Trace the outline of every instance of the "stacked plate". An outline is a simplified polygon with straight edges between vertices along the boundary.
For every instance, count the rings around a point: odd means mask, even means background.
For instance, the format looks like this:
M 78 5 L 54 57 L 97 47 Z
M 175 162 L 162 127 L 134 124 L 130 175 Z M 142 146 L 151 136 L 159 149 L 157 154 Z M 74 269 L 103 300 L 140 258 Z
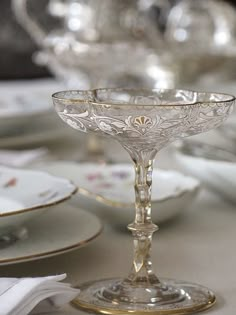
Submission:
M 82 246 L 95 238 L 101 233 L 102 227 L 100 221 L 93 215 L 70 205 L 66 202 L 77 190 L 76 186 L 69 180 L 50 175 L 44 172 L 9 168 L 0 166 L 0 244 L 1 251 L 0 265 L 20 262 L 37 259 L 59 254 Z
M 0 92 L 1 96 L 0 103 L 0 148 L 7 148 L 16 146 L 20 146 L 32 144 L 37 144 L 43 141 L 49 141 L 61 136 L 65 133 L 66 127 L 55 114 L 50 97 L 57 83 L 54 83 L 43 80 L 36 80 L 36 82 L 24 82 L 2 83 L 0 86 Z
M 103 220 L 114 226 L 124 229 L 134 218 L 134 194 L 133 190 L 134 172 L 132 164 L 101 165 L 90 163 L 77 164 L 72 162 L 60 162 L 54 162 L 41 166 L 41 170 L 30 170 L 16 169 L 0 166 L 0 246 L 1 252 L 0 265 L 27 261 L 59 254 L 83 246 L 98 236 L 102 230 L 102 226 L 96 215 L 100 216 Z M 166 171 L 155 168 L 153 174 L 152 215 L 154 223 L 159 223 L 172 218 L 179 214 L 191 204 L 196 196 L 199 189 L 199 181 L 189 176 L 185 176 L 175 171 Z M 69 199 L 78 191 L 79 198 Z M 71 180 L 75 181 L 74 185 Z

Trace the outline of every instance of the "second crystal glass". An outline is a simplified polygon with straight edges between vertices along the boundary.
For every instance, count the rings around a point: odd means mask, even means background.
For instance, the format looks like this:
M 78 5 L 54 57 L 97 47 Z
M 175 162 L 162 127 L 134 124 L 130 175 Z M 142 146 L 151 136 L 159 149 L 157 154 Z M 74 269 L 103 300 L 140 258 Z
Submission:
M 132 232 L 134 240 L 134 258 L 130 274 L 125 279 L 110 279 L 91 282 L 80 286 L 81 291 L 74 304 L 85 310 L 106 314 L 144 313 L 153 314 L 185 314 L 203 310 L 212 306 L 215 301 L 214 294 L 206 288 L 195 284 L 167 279 L 159 279 L 153 271 L 150 253 L 152 234 L 159 228 L 151 221 L 151 194 L 153 161 L 158 151 L 165 146 L 177 139 L 198 134 L 219 126 L 231 112 L 235 98 L 229 95 L 213 93 L 205 93 L 180 90 L 103 89 L 84 91 L 68 91 L 58 92 L 53 95 L 53 100 L 57 113 L 67 124 L 76 129 L 85 132 L 89 132 L 106 135 L 117 140 L 129 153 L 135 165 L 135 197 L 136 213 L 134 222 L 128 225 L 128 229 Z

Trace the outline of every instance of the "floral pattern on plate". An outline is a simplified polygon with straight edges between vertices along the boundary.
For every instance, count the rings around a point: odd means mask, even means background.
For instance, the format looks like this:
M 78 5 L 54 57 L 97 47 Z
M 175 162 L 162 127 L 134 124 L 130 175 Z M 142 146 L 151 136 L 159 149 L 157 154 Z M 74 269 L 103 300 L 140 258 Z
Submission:
M 45 170 L 55 175 L 64 177 L 72 180 L 78 187 L 79 198 L 72 199 L 72 203 L 94 213 L 111 224 L 124 227 L 133 220 L 134 207 L 134 191 L 133 187 L 134 173 L 132 164 L 103 165 L 92 163 L 78 163 L 63 161 L 50 163 L 40 167 Z M 181 213 L 189 207 L 194 200 L 199 190 L 199 181 L 192 177 L 184 175 L 176 171 L 168 171 L 154 168 L 153 177 L 154 175 L 154 181 L 152 197 L 152 211 L 153 221 L 158 224 L 172 218 Z
M 58 178 L 49 174 L 37 171 L 9 168 L 0 166 L 0 217 L 17 212 L 20 212 L 28 210 L 32 210 L 32 208 L 45 207 L 59 202 L 70 197 L 76 190 L 76 187 L 68 180 L 62 178 Z
M 122 203 L 134 203 L 134 192 L 133 188 L 134 178 L 134 171 L 132 165 L 121 164 L 119 165 L 108 165 L 99 167 L 95 164 L 88 164 L 83 165 L 80 169 L 79 175 L 79 187 L 86 189 L 95 195 L 99 195 L 109 200 Z M 160 201 L 170 197 L 177 196 L 185 191 L 191 190 L 196 184 L 195 180 L 190 178 L 185 177 L 177 172 L 154 169 L 153 174 L 153 188 L 152 197 L 153 201 Z

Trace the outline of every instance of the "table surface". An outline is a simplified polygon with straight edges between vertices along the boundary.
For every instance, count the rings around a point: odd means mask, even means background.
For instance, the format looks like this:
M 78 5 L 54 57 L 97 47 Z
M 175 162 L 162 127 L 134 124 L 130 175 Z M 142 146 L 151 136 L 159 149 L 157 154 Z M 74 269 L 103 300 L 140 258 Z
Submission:
M 154 236 L 152 250 L 152 255 L 154 268 L 159 276 L 190 281 L 204 285 L 212 289 L 217 297 L 217 303 L 213 308 L 205 312 L 205 314 L 220 315 L 233 315 L 236 308 L 236 276 L 235 272 L 236 264 L 235 244 L 236 240 L 236 207 L 214 194 L 202 189 L 197 199 L 185 213 L 174 220 L 161 225 L 160 229 Z M 36 261 L 0 267 L 0 273 L 2 277 L 42 276 L 61 273 L 67 273 L 67 280 L 74 285 L 91 280 L 116 276 L 123 276 L 127 274 L 131 266 L 132 260 L 132 238 L 130 234 L 117 230 L 110 226 L 105 226 L 104 231 L 100 237 L 86 247 L 61 255 Z M 77 153 L 81 151 L 81 143 L 71 142 L 58 143 L 51 146 L 54 159 L 78 159 Z M 163 151 L 158 159 L 158 164 L 166 168 L 174 166 L 169 157 L 168 151 Z M 54 314 L 66 315 L 83 313 L 67 306 L 62 310 Z M 127 155 L 114 148 L 112 158 L 119 156 L 119 161 L 127 161 Z

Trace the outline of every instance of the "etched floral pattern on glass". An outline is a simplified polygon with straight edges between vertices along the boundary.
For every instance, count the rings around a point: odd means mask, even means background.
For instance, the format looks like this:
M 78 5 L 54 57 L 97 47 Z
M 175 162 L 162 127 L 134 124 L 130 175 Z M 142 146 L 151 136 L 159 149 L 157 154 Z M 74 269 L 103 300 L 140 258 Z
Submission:
M 129 312 L 138 314 L 142 313 L 169 314 L 185 314 L 206 309 L 212 306 L 215 301 L 214 294 L 206 288 L 196 284 L 168 279 L 161 279 L 154 274 L 150 253 L 153 232 L 159 228 L 151 221 L 151 196 L 153 161 L 158 151 L 162 148 L 175 140 L 208 131 L 221 125 L 232 111 L 235 97 L 229 95 L 216 93 L 206 93 L 182 90 L 110 89 L 98 89 L 86 91 L 69 91 L 59 92 L 53 95 L 53 99 L 56 110 L 60 117 L 71 127 L 83 132 L 101 134 L 117 140 L 129 153 L 134 163 L 135 169 L 135 181 L 134 185 L 136 214 L 133 222 L 127 226 L 132 233 L 134 241 L 134 254 L 133 263 L 129 275 L 123 279 L 111 279 L 92 282 L 80 286 L 81 292 L 74 304 L 83 309 L 105 314 L 123 314 Z

